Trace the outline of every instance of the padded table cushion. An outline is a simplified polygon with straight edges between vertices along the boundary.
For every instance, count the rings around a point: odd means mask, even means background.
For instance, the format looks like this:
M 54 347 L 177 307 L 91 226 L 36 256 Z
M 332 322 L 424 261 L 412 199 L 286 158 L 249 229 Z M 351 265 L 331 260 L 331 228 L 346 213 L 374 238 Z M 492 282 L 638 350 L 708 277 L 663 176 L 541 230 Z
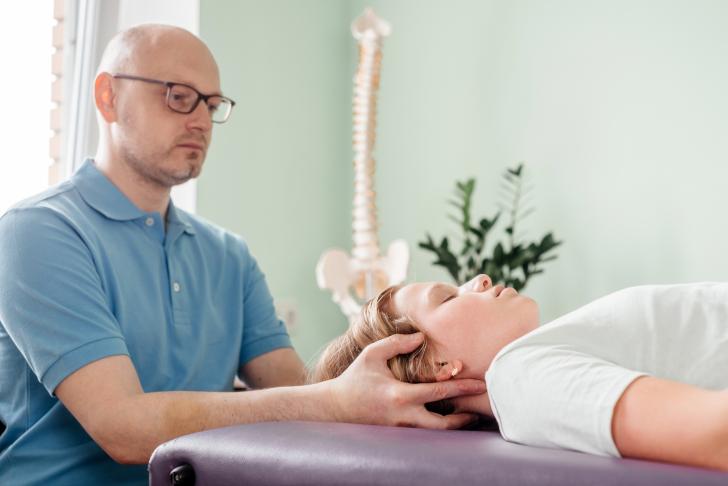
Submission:
M 231 484 L 248 485 L 415 485 L 419 486 L 490 485 L 728 485 L 728 473 L 654 462 L 602 457 L 568 451 L 531 447 L 505 442 L 496 431 L 442 431 L 335 423 L 299 422 L 276 422 L 244 425 L 211 430 L 180 437 L 159 446 L 152 456 L 149 468 L 151 486 L 171 485 L 170 471 L 186 464 L 194 470 L 196 481 L 178 482 L 182 484 L 215 485 Z

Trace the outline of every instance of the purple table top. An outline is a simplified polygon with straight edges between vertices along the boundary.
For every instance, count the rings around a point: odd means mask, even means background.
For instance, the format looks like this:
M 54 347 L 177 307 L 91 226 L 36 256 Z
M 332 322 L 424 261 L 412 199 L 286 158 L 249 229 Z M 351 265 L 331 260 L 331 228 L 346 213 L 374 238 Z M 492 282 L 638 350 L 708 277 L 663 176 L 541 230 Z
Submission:
M 163 444 L 155 452 L 149 465 L 151 485 L 170 485 L 170 471 L 185 463 L 193 467 L 197 485 L 238 484 L 297 485 L 414 485 L 420 486 L 487 485 L 728 485 L 728 473 L 646 461 L 601 457 L 569 451 L 530 447 L 506 442 L 494 431 L 440 431 L 335 423 L 297 422 L 274 422 L 229 427 L 187 435 Z

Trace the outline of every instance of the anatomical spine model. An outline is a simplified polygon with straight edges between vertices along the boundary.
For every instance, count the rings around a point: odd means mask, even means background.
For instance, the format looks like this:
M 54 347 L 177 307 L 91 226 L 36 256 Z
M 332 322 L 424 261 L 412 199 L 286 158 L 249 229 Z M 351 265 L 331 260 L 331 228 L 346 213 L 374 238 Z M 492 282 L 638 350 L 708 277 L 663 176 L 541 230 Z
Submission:
M 390 34 L 391 28 L 387 22 L 379 18 L 369 8 L 352 23 L 352 33 L 359 45 L 359 62 L 354 80 L 353 119 L 354 179 L 353 218 L 353 245 L 351 256 L 341 249 L 330 249 L 320 257 L 316 270 L 317 282 L 320 288 L 331 290 L 335 301 L 350 321 L 359 313 L 362 303 L 374 297 L 387 286 L 399 284 L 406 278 L 409 255 L 408 244 L 402 239 L 391 242 L 385 257 L 380 254 L 375 200 L 374 183 L 375 162 L 372 155 L 375 142 L 377 91 L 379 87 L 382 39 Z

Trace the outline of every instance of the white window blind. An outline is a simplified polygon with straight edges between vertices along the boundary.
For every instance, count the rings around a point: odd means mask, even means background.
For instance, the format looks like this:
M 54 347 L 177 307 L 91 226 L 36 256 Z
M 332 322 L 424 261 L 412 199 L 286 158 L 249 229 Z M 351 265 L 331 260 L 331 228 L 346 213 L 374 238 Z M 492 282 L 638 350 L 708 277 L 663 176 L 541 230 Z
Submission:
M 31 2 L 14 2 L 11 8 L 6 6 L 7 15 L 0 15 L 0 43 L 4 68 L 0 80 L 0 91 L 3 105 L 0 118 L 0 139 L 3 151 L 0 161 L 0 214 L 17 201 L 47 188 L 49 167 L 52 161 L 49 152 L 49 142 L 51 138 L 51 113 L 54 10 L 54 0 L 40 0 Z

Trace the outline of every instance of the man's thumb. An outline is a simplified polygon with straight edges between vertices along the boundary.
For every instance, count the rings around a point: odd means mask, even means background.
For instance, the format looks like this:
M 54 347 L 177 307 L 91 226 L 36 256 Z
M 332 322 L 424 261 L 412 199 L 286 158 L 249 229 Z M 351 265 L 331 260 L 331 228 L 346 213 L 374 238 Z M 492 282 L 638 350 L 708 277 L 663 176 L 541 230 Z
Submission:
M 368 346 L 366 352 L 375 360 L 387 361 L 395 356 L 412 352 L 424 341 L 424 335 L 420 332 L 410 334 L 396 334 L 380 340 L 373 343 Z

